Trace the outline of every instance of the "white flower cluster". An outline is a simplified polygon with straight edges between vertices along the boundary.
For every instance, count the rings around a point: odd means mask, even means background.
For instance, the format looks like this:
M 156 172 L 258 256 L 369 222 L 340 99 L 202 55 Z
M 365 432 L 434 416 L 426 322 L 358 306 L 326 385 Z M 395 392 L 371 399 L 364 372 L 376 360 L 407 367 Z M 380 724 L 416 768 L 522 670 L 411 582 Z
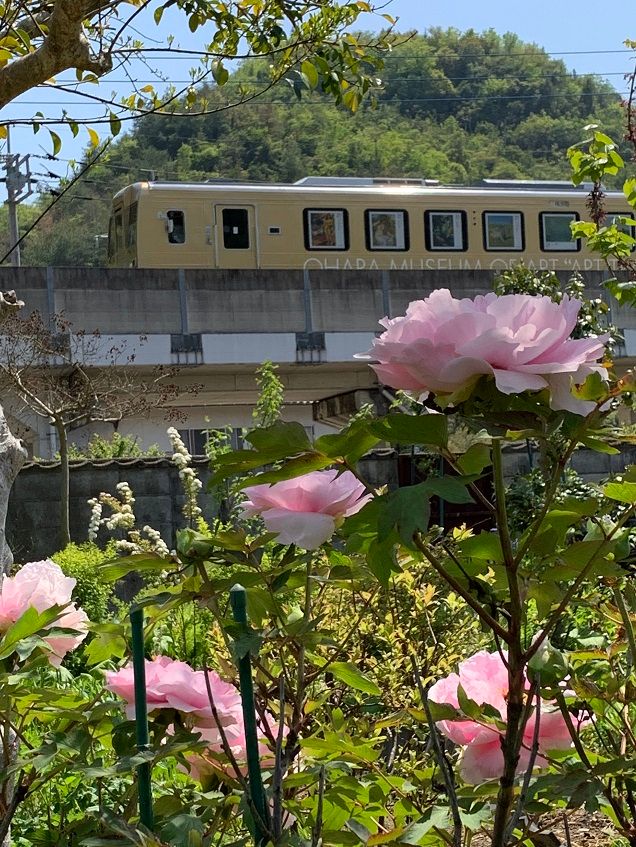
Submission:
M 92 498 L 88 500 L 88 504 L 91 508 L 91 512 L 88 529 L 88 537 L 89 541 L 94 541 L 97 537 L 98 532 L 101 524 L 102 514 L 102 503 L 96 498 Z
M 197 502 L 198 496 L 202 488 L 202 484 L 195 472 L 190 466 L 192 458 L 179 435 L 178 431 L 173 426 L 166 431 L 173 448 L 172 461 L 179 471 L 179 475 L 186 497 L 186 501 L 183 507 L 183 514 L 191 523 L 201 516 L 202 511 Z
M 170 556 L 171 552 L 158 531 L 146 524 L 141 531 L 137 530 L 128 531 L 128 540 L 121 540 L 116 542 L 116 547 L 119 552 L 128 555 L 144 552 L 153 552 L 162 557 L 166 558 Z
M 102 491 L 98 497 L 88 500 L 88 504 L 91 508 L 91 513 L 88 530 L 89 540 L 95 541 L 101 525 L 112 531 L 116 529 L 131 530 L 135 524 L 135 518 L 133 507 L 135 501 L 131 488 L 127 482 L 121 482 L 116 485 L 118 497 Z M 111 510 L 111 514 L 103 518 L 103 510 L 105 506 Z

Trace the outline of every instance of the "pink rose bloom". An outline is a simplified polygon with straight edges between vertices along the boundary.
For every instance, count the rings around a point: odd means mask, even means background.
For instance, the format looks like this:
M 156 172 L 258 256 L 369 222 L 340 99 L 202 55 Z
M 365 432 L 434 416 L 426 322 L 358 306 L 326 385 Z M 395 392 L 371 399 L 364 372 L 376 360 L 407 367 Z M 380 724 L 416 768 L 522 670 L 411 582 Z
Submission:
M 278 541 L 284 544 L 294 544 L 306 550 L 315 550 L 332 536 L 338 524 L 343 518 L 356 513 L 371 499 L 364 486 L 349 470 L 339 474 L 336 470 L 321 470 L 269 485 L 265 484 L 248 487 L 243 490 L 248 499 L 243 503 L 242 517 L 246 519 L 260 514 L 267 529 L 278 534 Z
M 45 628 L 58 627 L 73 630 L 75 634 L 56 634 L 44 638 L 50 649 L 48 657 L 51 664 L 58 668 L 66 653 L 74 649 L 86 638 L 88 619 L 84 611 L 71 602 L 72 593 L 77 580 L 65 576 L 60 567 L 50 559 L 26 564 L 12 577 L 5 577 L 2 581 L 0 589 L 0 633 L 5 631 L 23 615 L 31 606 L 40 613 L 55 606 L 65 607 L 56 620 Z
M 200 732 L 203 741 L 207 742 L 207 750 L 201 754 L 186 755 L 190 768 L 190 775 L 198 781 L 217 772 L 235 778 L 236 774 L 232 765 L 228 760 L 223 749 L 223 745 L 220 730 L 215 726 L 202 727 L 197 723 L 193 728 L 193 732 Z M 243 716 L 241 711 L 240 721 L 235 725 L 223 728 L 233 755 L 243 775 L 247 775 L 247 755 Z M 272 768 L 275 762 L 275 758 L 261 721 L 258 724 L 259 750 L 262 768 Z M 270 713 L 266 714 L 267 728 L 275 739 L 278 732 L 278 724 Z M 288 735 L 288 726 L 283 726 L 283 737 Z
M 494 707 L 505 722 L 507 711 L 506 701 L 508 688 L 507 670 L 498 653 L 481 651 L 459 664 L 459 674 L 452 674 L 434 684 L 429 691 L 429 699 L 434 702 L 448 704 L 459 709 L 457 692 L 460 682 L 468 698 L 481 705 L 487 704 Z M 439 730 L 456 744 L 465 748 L 461 757 L 460 774 L 465 782 L 475 784 L 500 777 L 503 771 L 502 733 L 493 727 L 482 725 L 472 720 L 444 720 L 437 723 Z M 572 742 L 567 726 L 560 712 L 554 709 L 545 701 L 541 701 L 538 742 L 540 754 L 535 758 L 535 767 L 546 767 L 547 761 L 544 754 L 552 750 L 568 749 Z M 529 765 L 535 730 L 536 709 L 526 724 L 517 772 L 524 773 Z
M 422 397 L 429 394 L 448 395 L 470 387 L 482 375 L 492 376 L 499 391 L 507 395 L 550 388 L 552 409 L 562 409 L 585 415 L 594 409 L 595 402 L 576 399 L 571 392 L 572 386 L 582 384 L 591 373 L 598 373 L 606 380 L 608 371 L 598 363 L 609 335 L 571 340 L 581 303 L 566 296 L 559 305 L 546 297 L 517 294 L 498 296 L 492 293 L 469 299 L 455 299 L 448 289 L 438 289 L 424 300 L 410 302 L 405 316 L 379 321 L 387 330 L 374 342 L 370 352 L 358 356 L 379 362 L 372 365 L 380 380 L 392 387 L 413 392 Z
M 146 692 L 148 712 L 168 708 L 178 710 L 188 716 L 191 722 L 201 726 L 216 726 L 203 671 L 195 671 L 186 663 L 163 656 L 158 656 L 151 661 L 145 660 Z M 214 702 L 222 726 L 230 726 L 242 721 L 240 694 L 234 686 L 225 682 L 213 671 L 209 671 L 208 676 Z M 134 718 L 135 703 L 133 667 L 130 663 L 118 671 L 105 673 L 105 687 L 127 702 L 126 713 L 129 718 Z

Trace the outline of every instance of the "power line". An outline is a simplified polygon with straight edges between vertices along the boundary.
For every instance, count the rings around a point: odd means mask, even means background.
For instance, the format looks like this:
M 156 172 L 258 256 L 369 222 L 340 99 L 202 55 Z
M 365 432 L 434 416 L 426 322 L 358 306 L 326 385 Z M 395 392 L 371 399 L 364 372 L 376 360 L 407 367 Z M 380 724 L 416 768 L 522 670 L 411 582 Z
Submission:
M 109 138 L 95 155 L 75 177 L 71 179 L 67 185 L 63 188 L 47 206 L 14 244 L 10 248 L 0 260 L 0 265 L 4 264 L 3 263 L 24 240 L 40 221 L 85 173 L 95 164 L 108 148 L 111 142 Z
M 452 102 L 463 101 L 488 101 L 536 99 L 583 98 L 609 98 L 626 97 L 628 92 L 613 91 L 609 92 L 579 92 L 575 93 L 569 92 L 539 92 L 531 94 L 493 95 L 474 95 L 470 96 L 456 95 L 441 97 L 419 98 L 395 98 L 387 97 L 377 105 L 386 105 L 398 103 Z M 267 100 L 253 101 L 237 104 L 236 108 L 244 108 L 248 106 L 269 107 L 273 105 L 296 106 L 298 101 L 291 100 Z M 74 101 L 21 101 L 20 105 L 36 105 L 86 107 L 95 105 L 91 103 L 85 103 Z M 304 105 L 320 106 L 329 105 L 324 102 L 306 99 Z M 193 119 L 199 116 L 195 111 L 190 114 L 177 116 Z M 171 116 L 170 111 L 155 113 L 164 116 Z

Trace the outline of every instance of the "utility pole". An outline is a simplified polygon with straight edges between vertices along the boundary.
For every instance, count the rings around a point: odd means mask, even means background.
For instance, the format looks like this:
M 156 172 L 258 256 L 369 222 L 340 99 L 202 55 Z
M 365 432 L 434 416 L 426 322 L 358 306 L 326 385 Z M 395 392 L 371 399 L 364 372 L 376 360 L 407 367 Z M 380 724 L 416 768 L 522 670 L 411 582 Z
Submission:
M 19 237 L 18 205 L 33 192 L 28 155 L 21 157 L 17 154 L 11 154 L 10 137 L 10 128 L 7 126 L 7 152 L 4 158 L 4 168 L 6 175 L 5 181 L 7 192 L 7 201 L 10 244 L 13 248 L 9 256 L 10 265 L 20 266 L 21 262 L 20 247 L 18 243 Z M 25 166 L 25 174 L 21 173 Z

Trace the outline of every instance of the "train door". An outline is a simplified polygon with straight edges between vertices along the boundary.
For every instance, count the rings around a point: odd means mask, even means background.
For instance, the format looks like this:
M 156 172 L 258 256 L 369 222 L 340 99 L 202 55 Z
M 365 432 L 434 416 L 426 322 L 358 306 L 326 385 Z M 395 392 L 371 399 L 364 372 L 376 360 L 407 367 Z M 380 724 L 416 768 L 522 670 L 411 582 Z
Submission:
M 256 221 L 256 211 L 253 205 L 230 206 L 218 204 L 214 208 L 214 219 L 216 266 L 222 268 L 254 268 L 259 267 L 259 262 Z

